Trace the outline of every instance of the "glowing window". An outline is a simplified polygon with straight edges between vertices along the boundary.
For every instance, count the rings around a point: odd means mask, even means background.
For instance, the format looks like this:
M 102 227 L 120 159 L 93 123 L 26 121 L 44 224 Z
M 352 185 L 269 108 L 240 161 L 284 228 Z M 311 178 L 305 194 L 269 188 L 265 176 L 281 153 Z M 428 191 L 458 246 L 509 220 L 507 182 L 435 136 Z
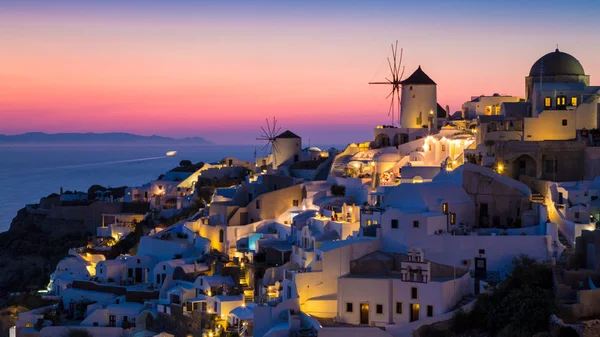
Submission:
M 492 106 L 486 106 L 485 109 L 485 115 L 492 115 Z
M 500 115 L 500 106 L 495 106 L 495 115 Z
M 547 108 L 551 107 L 551 98 L 549 97 L 545 97 L 544 104 L 545 107 Z
M 578 97 L 571 97 L 571 105 L 573 106 L 577 106 L 578 101 L 577 98 Z

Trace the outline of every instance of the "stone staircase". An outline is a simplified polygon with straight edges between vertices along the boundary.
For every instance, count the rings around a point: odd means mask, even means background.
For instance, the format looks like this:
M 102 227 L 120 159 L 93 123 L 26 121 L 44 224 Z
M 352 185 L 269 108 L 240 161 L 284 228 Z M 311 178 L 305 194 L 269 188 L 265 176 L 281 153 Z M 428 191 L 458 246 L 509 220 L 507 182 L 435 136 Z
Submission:
M 241 287 L 242 287 L 244 294 L 244 303 L 254 302 L 254 290 L 248 283 L 248 281 L 246 277 L 246 268 L 242 266 L 240 266 L 240 271 L 238 275 L 238 282 Z
M 532 193 L 531 200 L 532 202 L 536 203 L 545 204 L 545 200 L 544 196 L 539 193 Z

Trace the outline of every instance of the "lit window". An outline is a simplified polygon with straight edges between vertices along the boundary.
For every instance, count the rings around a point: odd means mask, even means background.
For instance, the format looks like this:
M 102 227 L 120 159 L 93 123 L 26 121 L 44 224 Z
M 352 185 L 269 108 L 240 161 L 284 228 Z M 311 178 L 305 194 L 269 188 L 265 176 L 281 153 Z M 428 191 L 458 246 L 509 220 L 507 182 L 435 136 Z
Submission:
M 500 115 L 500 106 L 495 106 L 495 115 Z
M 545 107 L 547 108 L 551 107 L 551 98 L 549 97 L 545 97 L 544 104 Z
M 575 97 L 571 97 L 571 105 L 573 106 L 577 106 L 578 101 L 577 98 L 578 97 L 573 96 Z
M 492 106 L 486 106 L 485 109 L 485 115 L 492 115 Z

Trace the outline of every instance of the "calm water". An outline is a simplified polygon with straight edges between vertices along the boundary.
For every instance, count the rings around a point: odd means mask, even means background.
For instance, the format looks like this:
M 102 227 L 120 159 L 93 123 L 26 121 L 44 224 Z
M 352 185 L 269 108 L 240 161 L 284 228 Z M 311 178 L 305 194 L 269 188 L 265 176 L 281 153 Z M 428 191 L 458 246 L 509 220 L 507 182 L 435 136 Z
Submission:
M 162 145 L 153 144 L 149 145 L 137 144 L 124 145 L 90 144 L 17 144 L 0 144 L 0 232 L 6 231 L 18 210 L 28 204 L 39 202 L 40 198 L 59 191 L 62 186 L 66 190 L 86 191 L 93 183 L 107 187 L 130 186 L 138 186 L 155 179 L 161 174 L 178 165 L 181 160 L 187 159 L 193 162 L 212 162 L 230 156 L 245 160 L 253 161 L 255 148 L 261 157 L 261 145 L 178 145 L 174 144 Z M 166 151 L 176 150 L 178 155 L 166 157 Z M 328 149 L 331 145 L 322 145 L 320 149 Z
M 59 189 L 86 191 L 93 184 L 116 187 L 125 185 L 130 186 L 141 185 L 155 179 L 162 173 L 178 165 L 179 161 L 186 159 L 196 162 L 210 162 L 219 160 L 227 156 L 232 156 L 246 160 L 253 160 L 255 146 L 183 145 L 144 145 L 140 144 L 128 145 L 87 144 L 83 145 L 62 144 L 58 145 L 18 144 L 0 144 L 0 232 L 8 230 L 10 223 L 20 208 L 27 204 L 37 203 L 39 199 L 52 193 L 59 193 Z M 164 156 L 168 150 L 177 150 L 177 155 L 170 157 Z

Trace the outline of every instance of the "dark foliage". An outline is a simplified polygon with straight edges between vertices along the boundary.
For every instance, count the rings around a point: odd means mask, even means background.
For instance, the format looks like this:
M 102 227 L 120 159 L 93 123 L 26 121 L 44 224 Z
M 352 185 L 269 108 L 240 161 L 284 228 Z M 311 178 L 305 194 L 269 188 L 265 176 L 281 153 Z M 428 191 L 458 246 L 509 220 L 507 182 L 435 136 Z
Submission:
M 184 160 L 180 161 L 179 165 L 182 167 L 187 167 L 192 166 L 192 162 L 189 160 Z
M 547 330 L 550 315 L 556 311 L 556 307 L 554 299 L 552 270 L 550 265 L 538 262 L 526 256 L 522 256 L 514 259 L 511 273 L 491 295 L 483 294 L 479 296 L 473 309 L 470 313 L 458 312 L 453 316 L 452 329 L 455 333 L 461 333 L 473 330 L 479 330 L 493 335 L 506 336 L 530 336 Z
M 65 337 L 93 337 L 93 335 L 91 333 L 84 329 L 70 329 L 62 336 Z

